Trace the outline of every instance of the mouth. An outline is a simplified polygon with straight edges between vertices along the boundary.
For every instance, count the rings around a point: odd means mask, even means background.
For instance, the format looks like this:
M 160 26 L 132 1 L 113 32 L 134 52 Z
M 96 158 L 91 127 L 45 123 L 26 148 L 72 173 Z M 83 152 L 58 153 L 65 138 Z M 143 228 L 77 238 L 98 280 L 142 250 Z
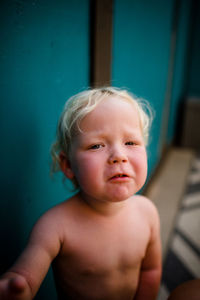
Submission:
M 113 176 L 110 178 L 111 180 L 115 179 L 124 178 L 128 178 L 130 177 L 126 174 L 120 173 L 121 174 L 117 174 Z

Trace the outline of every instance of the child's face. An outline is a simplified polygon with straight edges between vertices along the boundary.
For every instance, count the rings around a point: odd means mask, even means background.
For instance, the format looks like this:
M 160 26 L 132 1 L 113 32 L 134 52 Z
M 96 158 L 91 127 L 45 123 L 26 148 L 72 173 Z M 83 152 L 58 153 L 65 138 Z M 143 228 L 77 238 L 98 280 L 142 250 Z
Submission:
M 80 123 L 81 132 L 73 139 L 71 147 L 70 166 L 71 170 L 77 181 L 84 196 L 102 201 L 117 202 L 127 199 L 138 191 L 143 185 L 146 179 L 147 171 L 147 161 L 146 152 L 139 120 L 138 114 L 133 104 L 120 98 L 113 97 L 104 100 L 90 113 Z

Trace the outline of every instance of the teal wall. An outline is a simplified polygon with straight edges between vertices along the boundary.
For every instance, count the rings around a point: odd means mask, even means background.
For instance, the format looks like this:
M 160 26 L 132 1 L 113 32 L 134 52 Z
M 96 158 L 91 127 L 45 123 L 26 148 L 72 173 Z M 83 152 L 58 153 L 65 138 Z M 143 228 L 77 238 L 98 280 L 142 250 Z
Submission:
M 190 59 L 189 74 L 188 95 L 200 98 L 200 71 L 199 73 L 200 67 L 200 1 L 196 0 L 193 9 L 194 9 L 193 16 L 193 26 L 192 31 L 193 29 L 192 36 L 193 38 L 191 42 L 191 54 Z
M 153 125 L 149 148 L 148 147 L 149 165 L 149 172 L 151 173 L 159 160 L 162 148 L 161 140 L 162 132 L 162 120 L 167 82 L 168 74 L 168 67 L 170 55 L 170 44 L 174 4 L 173 0 L 166 1 L 154 0 L 134 0 L 136 1 L 129 0 L 123 1 L 119 0 L 115 0 L 114 11 L 113 38 L 113 55 L 112 78 L 112 84 L 115 86 L 126 87 L 138 96 L 147 99 L 155 110 L 156 116 Z
M 167 140 L 166 140 L 168 144 L 172 143 L 178 130 L 180 136 L 180 131 L 182 126 L 178 123 L 182 121 L 181 113 L 182 115 L 184 108 L 184 104 L 186 100 L 186 96 L 188 93 L 189 66 L 191 54 L 191 30 L 192 8 L 193 8 L 191 0 L 181 0 L 179 4 L 177 11 L 177 25 L 175 29 L 176 31 L 176 42 L 174 62 L 174 68 L 172 82 L 172 86 L 170 102 L 170 106 L 168 124 Z M 177 135 L 176 140 L 180 138 Z
M 29 232 L 37 218 L 47 209 L 53 205 L 65 199 L 69 194 L 64 187 L 60 175 L 53 182 L 49 175 L 49 167 L 50 161 L 49 148 L 54 138 L 57 120 L 66 99 L 73 94 L 81 90 L 89 85 L 89 1 L 74 0 L 74 1 L 57 0 L 21 1 L 8 0 L 1 1 L 0 8 L 0 107 L 1 148 L 0 152 L 1 168 L 1 199 L 0 218 L 1 222 L 0 233 L 1 240 L 0 255 L 0 273 L 12 264 L 26 243 Z M 51 276 L 49 275 L 36 299 L 56 299 L 51 282 Z M 47 284 L 49 289 L 44 289 Z
M 64 0 L 29 0 L 25 1 L 5 0 L 0 2 L 0 108 L 1 148 L 0 152 L 1 168 L 1 195 L 0 218 L 1 222 L 0 235 L 1 239 L 0 256 L 0 274 L 12 264 L 25 245 L 30 231 L 37 218 L 45 211 L 53 205 L 62 201 L 71 194 L 63 186 L 61 173 L 52 180 L 49 175 L 50 156 L 49 149 L 55 135 L 56 124 L 66 99 L 73 94 L 88 87 L 90 62 L 89 51 L 90 38 L 89 17 L 89 0 L 76 0 L 72 1 Z M 130 92 L 149 100 L 156 113 L 153 125 L 148 149 L 149 165 L 149 174 L 152 174 L 160 159 L 163 147 L 173 141 L 176 130 L 176 125 L 180 112 L 181 101 L 187 95 L 200 96 L 200 80 L 199 76 L 200 62 L 200 4 L 194 10 L 191 0 L 170 0 L 166 1 L 154 0 L 113 0 L 112 86 L 128 88 Z M 55 299 L 55 293 L 50 272 L 44 282 L 36 299 Z M 174 23 L 175 3 L 179 3 L 176 27 L 176 42 L 173 57 L 171 49 L 172 27 Z M 171 66 L 173 73 L 171 84 L 169 85 L 169 68 L 172 58 L 176 59 Z M 191 28 L 191 20 L 195 21 Z

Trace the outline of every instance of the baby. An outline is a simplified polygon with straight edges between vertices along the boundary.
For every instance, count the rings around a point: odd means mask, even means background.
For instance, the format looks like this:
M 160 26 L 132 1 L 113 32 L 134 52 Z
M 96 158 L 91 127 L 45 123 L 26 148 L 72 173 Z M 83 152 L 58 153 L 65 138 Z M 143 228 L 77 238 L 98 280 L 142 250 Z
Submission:
M 1 277 L 0 284 L 0 299 L 25 300 L 33 299 L 37 292 L 51 264 L 53 268 L 57 291 L 58 299 L 72 300 L 152 300 L 156 298 L 159 287 L 161 274 L 161 252 L 159 232 L 159 220 L 156 208 L 147 198 L 135 194 L 141 189 L 145 182 L 147 174 L 147 158 L 145 146 L 147 142 L 150 119 L 144 109 L 142 103 L 125 91 L 114 88 L 100 88 L 85 91 L 69 99 L 66 104 L 58 125 L 57 140 L 52 149 L 55 170 L 58 166 L 66 177 L 74 182 L 79 189 L 74 196 L 46 212 L 39 220 L 34 227 L 28 244 L 24 251 L 12 268 Z

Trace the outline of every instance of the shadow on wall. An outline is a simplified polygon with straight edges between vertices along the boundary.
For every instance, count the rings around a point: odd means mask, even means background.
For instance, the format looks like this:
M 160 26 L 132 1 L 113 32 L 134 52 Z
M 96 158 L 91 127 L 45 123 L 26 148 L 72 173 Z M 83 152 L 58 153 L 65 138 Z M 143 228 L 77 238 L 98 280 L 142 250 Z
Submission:
M 23 224 L 25 209 L 25 207 L 29 207 L 32 200 L 32 196 L 29 187 L 31 180 L 32 182 L 36 156 L 37 146 L 37 128 L 35 128 L 36 122 L 32 119 L 32 115 L 24 113 L 24 106 L 19 104 L 18 106 L 9 105 L 13 99 L 3 99 L 1 106 L 1 110 L 2 114 L 1 119 L 1 127 L 2 133 L 1 142 L 2 144 L 0 152 L 1 162 L 1 201 L 0 218 L 2 226 L 0 228 L 1 243 L 0 252 L 1 261 L 0 266 L 0 270 L 1 274 L 10 264 L 12 264 L 21 251 L 24 246 L 24 237 L 28 237 L 29 227 L 24 228 Z M 31 215 L 31 210 L 27 212 Z
M 200 98 L 198 97 L 191 97 L 186 101 L 185 106 L 184 112 L 183 127 L 183 132 L 181 141 L 181 145 L 185 147 L 189 147 L 197 150 L 198 152 L 200 149 L 200 136 L 199 132 L 200 124 Z

